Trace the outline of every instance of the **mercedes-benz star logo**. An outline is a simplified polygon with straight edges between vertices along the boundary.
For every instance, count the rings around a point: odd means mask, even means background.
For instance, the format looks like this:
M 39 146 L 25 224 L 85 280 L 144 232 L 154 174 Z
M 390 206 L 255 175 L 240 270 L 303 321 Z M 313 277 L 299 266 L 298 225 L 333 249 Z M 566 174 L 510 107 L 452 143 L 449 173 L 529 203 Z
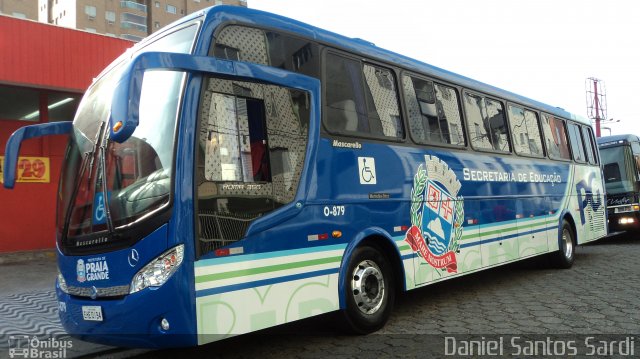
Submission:
M 94 286 L 91 287 L 91 291 L 90 298 L 92 299 L 96 299 L 98 295 L 98 289 Z
M 128 262 L 131 267 L 135 267 L 137 264 L 139 260 L 139 254 L 136 249 L 132 249 L 128 257 Z

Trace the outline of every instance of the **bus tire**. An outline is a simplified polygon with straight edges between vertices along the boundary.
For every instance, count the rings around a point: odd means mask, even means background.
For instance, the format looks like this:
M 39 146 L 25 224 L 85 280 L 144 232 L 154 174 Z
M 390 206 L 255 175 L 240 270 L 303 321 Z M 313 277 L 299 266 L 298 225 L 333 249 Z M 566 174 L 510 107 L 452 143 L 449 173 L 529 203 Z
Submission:
M 390 262 L 378 249 L 368 246 L 362 246 L 355 249 L 347 267 L 345 282 L 345 296 L 346 308 L 342 311 L 345 327 L 348 332 L 356 334 L 367 334 L 378 330 L 384 326 L 390 316 L 395 298 L 395 287 L 393 277 L 393 272 Z
M 575 237 L 571 226 L 567 220 L 563 220 L 561 231 L 559 238 L 559 250 L 553 254 L 552 258 L 554 266 L 559 268 L 566 269 L 570 268 L 573 264 L 575 259 Z

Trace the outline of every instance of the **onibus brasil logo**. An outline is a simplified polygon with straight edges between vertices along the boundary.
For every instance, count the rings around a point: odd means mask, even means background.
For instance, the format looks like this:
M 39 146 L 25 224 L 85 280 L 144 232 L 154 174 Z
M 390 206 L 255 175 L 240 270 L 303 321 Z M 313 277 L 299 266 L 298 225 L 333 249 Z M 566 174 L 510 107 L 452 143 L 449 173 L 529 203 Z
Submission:
M 462 233 L 462 225 L 464 218 L 464 200 L 462 196 L 457 196 L 461 185 L 455 174 L 448 165 L 435 156 L 425 155 L 425 165 L 421 164 L 415 174 L 412 191 L 411 220 L 412 225 L 407 232 L 405 240 L 417 254 L 433 267 L 451 273 L 457 273 L 457 264 L 456 253 L 459 249 L 459 244 Z

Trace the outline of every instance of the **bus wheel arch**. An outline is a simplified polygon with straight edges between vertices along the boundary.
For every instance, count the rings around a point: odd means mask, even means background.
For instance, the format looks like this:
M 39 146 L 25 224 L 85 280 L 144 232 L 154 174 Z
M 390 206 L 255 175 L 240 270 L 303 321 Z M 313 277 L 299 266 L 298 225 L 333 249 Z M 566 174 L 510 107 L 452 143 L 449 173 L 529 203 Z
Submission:
M 391 313 L 396 296 L 404 287 L 404 270 L 398 248 L 389 237 L 377 231 L 373 231 L 367 234 L 363 233 L 355 238 L 346 248 L 341 264 L 339 275 L 339 295 L 341 314 L 343 327 L 349 332 L 359 334 L 374 332 L 384 326 Z M 370 303 L 363 303 L 370 299 Z

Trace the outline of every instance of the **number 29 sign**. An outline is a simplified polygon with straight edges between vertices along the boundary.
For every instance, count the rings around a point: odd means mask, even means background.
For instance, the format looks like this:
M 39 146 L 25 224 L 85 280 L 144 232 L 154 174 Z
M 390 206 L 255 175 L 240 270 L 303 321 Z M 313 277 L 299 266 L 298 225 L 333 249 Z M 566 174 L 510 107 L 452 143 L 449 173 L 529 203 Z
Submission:
M 48 157 L 19 157 L 17 167 L 17 182 L 36 183 L 50 183 L 50 161 Z M 0 155 L 0 183 L 3 182 L 4 157 Z

